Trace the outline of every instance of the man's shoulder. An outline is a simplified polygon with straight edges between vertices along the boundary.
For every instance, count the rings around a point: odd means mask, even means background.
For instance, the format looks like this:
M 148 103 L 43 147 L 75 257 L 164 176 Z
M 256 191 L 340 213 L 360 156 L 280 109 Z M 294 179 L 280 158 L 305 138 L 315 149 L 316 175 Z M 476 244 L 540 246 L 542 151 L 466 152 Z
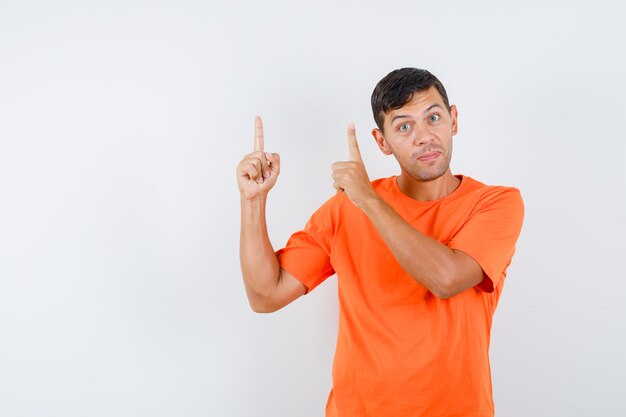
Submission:
M 463 176 L 463 182 L 464 190 L 463 194 L 470 195 L 482 204 L 489 204 L 497 202 L 507 202 L 514 205 L 523 206 L 523 201 L 520 190 L 516 187 L 512 186 L 498 185 L 493 185 L 484 183 L 468 176 Z
M 471 177 L 463 175 L 463 182 L 466 191 L 471 192 L 479 192 L 486 195 L 494 195 L 506 193 L 521 194 L 519 189 L 513 186 L 499 185 L 487 184 Z

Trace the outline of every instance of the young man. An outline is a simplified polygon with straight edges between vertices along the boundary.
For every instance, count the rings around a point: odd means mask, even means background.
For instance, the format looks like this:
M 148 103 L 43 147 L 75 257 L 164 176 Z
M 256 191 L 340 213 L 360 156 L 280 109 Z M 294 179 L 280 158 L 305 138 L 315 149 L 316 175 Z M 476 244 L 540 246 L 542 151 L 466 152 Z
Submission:
M 348 127 L 349 160 L 335 163 L 332 178 L 338 193 L 315 211 L 303 230 L 292 235 L 285 248 L 275 252 L 268 238 L 265 220 L 265 201 L 280 172 L 280 156 L 264 152 L 262 121 L 256 118 L 255 151 L 245 157 L 236 169 L 241 197 L 241 266 L 247 295 L 254 312 L 273 312 L 312 290 L 329 276 L 337 273 L 339 298 L 339 333 L 333 369 L 333 385 L 326 408 L 326 416 L 459 416 L 486 417 L 494 415 L 488 352 L 492 319 L 523 221 L 523 202 L 516 188 L 488 186 L 466 176 L 451 174 L 452 137 L 457 133 L 457 108 L 449 104 L 446 92 L 439 80 L 425 69 L 405 68 L 391 72 L 378 83 L 372 95 L 372 110 L 378 127 L 371 132 L 383 155 L 394 155 L 400 167 L 401 175 L 370 181 L 359 152 L 353 124 Z

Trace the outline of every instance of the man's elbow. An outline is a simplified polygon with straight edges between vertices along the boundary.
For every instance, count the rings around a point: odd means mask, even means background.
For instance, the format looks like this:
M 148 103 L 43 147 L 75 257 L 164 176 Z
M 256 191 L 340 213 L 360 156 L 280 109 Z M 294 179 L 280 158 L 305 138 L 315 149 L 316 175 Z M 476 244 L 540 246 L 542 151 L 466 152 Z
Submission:
M 254 287 L 251 285 L 246 285 L 246 291 L 250 307 L 256 313 L 270 313 L 278 311 L 302 295 L 306 294 L 307 288 L 301 282 L 287 274 L 284 275 L 282 271 L 277 279 L 275 285 L 273 282 L 267 285 Z
M 276 312 L 276 311 L 280 310 L 283 306 L 278 303 L 271 295 L 265 295 L 257 293 L 252 291 L 248 293 L 248 299 L 250 307 L 253 312 L 263 314 Z
M 445 300 L 450 298 L 457 294 L 457 293 L 452 291 L 441 288 L 436 288 L 438 289 L 432 289 L 431 292 L 434 296 L 440 299 Z
M 254 313 L 264 314 L 271 313 L 278 311 L 278 310 L 282 307 L 271 304 L 271 303 L 255 301 L 249 300 L 249 302 L 251 309 Z
M 259 287 L 261 286 L 254 287 L 250 285 L 246 285 L 246 294 L 251 310 L 256 313 L 270 313 L 278 310 L 281 307 L 277 307 L 273 301 L 273 295 L 276 287 L 269 286 Z
M 445 275 L 442 275 L 435 285 L 429 289 L 434 296 L 438 298 L 443 300 L 448 299 L 458 294 L 463 291 L 463 288 L 460 288 L 458 278 L 457 280 L 453 274 L 449 273 Z
M 450 274 L 438 281 L 436 285 L 433 285 L 433 288 L 429 288 L 430 292 L 438 298 L 441 299 L 448 299 L 457 295 L 477 285 L 482 281 L 478 278 L 466 278 L 459 276 Z

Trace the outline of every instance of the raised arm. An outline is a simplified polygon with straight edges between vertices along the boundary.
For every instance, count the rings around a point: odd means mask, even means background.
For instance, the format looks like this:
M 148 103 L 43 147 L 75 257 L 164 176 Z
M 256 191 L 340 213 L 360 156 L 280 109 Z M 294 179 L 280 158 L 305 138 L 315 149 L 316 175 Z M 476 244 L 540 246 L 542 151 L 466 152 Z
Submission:
M 275 153 L 268 153 L 264 151 L 264 137 L 262 120 L 257 115 L 255 123 L 254 151 L 244 157 L 237 167 L 237 180 L 241 198 L 240 263 L 246 291 L 251 308 L 256 312 L 273 312 L 283 307 L 302 295 L 306 293 L 307 289 L 301 282 L 287 272 L 281 269 L 277 258 L 268 236 L 266 221 L 266 202 L 268 193 L 276 183 L 280 170 L 280 156 Z

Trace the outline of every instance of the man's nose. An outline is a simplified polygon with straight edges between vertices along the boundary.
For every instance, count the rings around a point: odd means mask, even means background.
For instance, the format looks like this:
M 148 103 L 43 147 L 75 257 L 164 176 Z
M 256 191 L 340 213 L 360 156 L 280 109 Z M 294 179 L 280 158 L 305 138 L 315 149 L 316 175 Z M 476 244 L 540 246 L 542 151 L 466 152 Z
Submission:
M 422 126 L 418 129 L 416 129 L 416 135 L 414 141 L 415 144 L 419 146 L 424 145 L 428 143 L 433 141 L 434 137 L 432 133 L 427 127 Z

